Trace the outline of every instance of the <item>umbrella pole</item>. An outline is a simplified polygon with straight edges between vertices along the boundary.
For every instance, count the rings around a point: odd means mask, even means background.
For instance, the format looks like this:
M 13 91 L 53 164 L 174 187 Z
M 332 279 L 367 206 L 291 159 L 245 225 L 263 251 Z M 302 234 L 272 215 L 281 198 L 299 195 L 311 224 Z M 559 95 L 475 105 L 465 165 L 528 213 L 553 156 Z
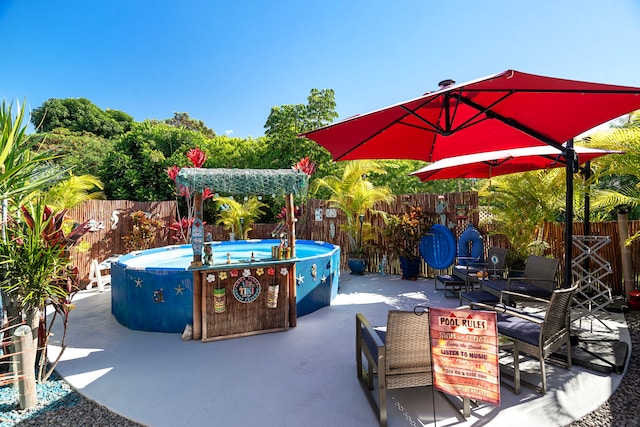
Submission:
M 575 161 L 573 138 L 567 141 L 564 153 L 566 161 L 566 199 L 565 238 L 565 262 L 563 279 L 563 287 L 567 288 L 571 287 L 572 281 L 572 248 L 573 232 L 572 228 L 573 224 L 573 177 Z

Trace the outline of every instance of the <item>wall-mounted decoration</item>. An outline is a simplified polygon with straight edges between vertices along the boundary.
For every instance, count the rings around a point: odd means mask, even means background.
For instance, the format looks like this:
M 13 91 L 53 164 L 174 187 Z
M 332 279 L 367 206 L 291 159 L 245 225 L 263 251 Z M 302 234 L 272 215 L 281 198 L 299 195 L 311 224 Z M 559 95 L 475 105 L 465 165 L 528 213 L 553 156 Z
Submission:
M 118 226 L 120 212 L 116 210 L 114 210 L 111 215 L 111 223 L 112 221 L 111 229 L 115 230 L 116 228 L 117 230 L 117 224 Z
M 329 232 L 330 236 L 332 239 L 335 238 L 336 227 L 334 222 L 332 221 L 331 220 L 329 228 Z
M 320 222 L 323 220 L 323 209 L 321 208 L 316 208 L 315 211 L 315 221 Z
M 97 220 L 91 219 L 90 219 L 85 227 L 86 228 L 87 228 L 89 232 L 94 232 L 105 228 L 105 227 L 102 221 L 98 222 Z
M 267 302 L 267 308 L 273 309 L 277 308 L 278 297 L 279 289 L 279 285 L 275 284 L 273 285 L 269 285 L 268 287 Z
M 226 308 L 226 292 L 225 288 L 216 288 L 213 290 L 214 308 L 214 313 L 221 313 L 225 312 Z
M 329 208 L 325 209 L 325 216 L 328 218 L 336 218 L 337 216 L 337 209 L 335 208 Z

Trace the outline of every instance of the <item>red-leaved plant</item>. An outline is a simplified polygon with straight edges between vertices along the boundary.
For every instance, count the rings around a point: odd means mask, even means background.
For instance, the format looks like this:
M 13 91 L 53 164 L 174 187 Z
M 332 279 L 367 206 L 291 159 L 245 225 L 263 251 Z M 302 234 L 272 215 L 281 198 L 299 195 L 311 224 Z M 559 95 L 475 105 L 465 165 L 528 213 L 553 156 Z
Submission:
M 193 199 L 194 193 L 188 188 L 181 185 L 177 190 L 178 195 L 184 197 L 187 204 L 187 218 L 181 216 L 179 208 L 177 214 L 178 220 L 169 225 L 168 228 L 174 231 L 173 239 L 183 243 L 190 243 L 191 226 L 194 218 L 194 210 Z M 187 159 L 190 161 L 194 168 L 201 168 L 207 160 L 206 153 L 197 147 L 189 150 L 186 154 Z M 181 168 L 176 165 L 167 168 L 167 173 L 171 180 L 175 183 Z M 203 201 L 214 196 L 213 192 L 208 188 L 204 188 L 202 195 Z

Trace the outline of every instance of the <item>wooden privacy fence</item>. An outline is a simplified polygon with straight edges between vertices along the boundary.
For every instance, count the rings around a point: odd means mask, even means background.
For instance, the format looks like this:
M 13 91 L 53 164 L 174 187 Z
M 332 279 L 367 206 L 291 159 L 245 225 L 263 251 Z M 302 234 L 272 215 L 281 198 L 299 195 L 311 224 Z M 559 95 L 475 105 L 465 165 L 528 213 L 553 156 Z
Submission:
M 89 250 L 75 252 L 73 258 L 80 271 L 80 278 L 87 279 L 90 261 L 95 258 L 101 261 L 113 254 L 125 253 L 122 237 L 131 233 L 133 227 L 130 214 L 140 210 L 160 219 L 167 225 L 176 219 L 176 201 L 142 202 L 97 200 L 87 202 L 69 211 L 69 216 L 79 222 L 93 220 L 104 227 L 87 233 L 83 239 Z M 441 195 L 415 194 L 398 196 L 391 204 L 376 207 L 392 214 L 407 212 L 410 206 L 420 206 L 426 212 L 434 215 L 437 221 L 451 227 L 457 239 L 469 221 L 478 224 L 478 196 L 474 191 Z M 297 238 L 322 241 L 341 246 L 341 267 L 345 270 L 348 254 L 348 235 L 341 231 L 341 226 L 347 220 L 338 209 L 334 217 L 327 200 L 307 199 L 304 213 L 297 223 Z M 621 252 L 617 222 L 591 223 L 591 236 L 609 236 L 612 241 L 598 253 L 612 266 L 612 274 L 603 278 L 603 282 L 610 287 L 615 295 L 623 294 Z M 401 274 L 398 257 L 389 248 L 380 235 L 375 251 L 369 260 L 368 272 L 378 273 L 381 265 L 386 258 L 385 274 Z M 561 269 L 564 269 L 564 223 L 546 223 L 543 229 L 543 239 L 550 245 L 545 255 L 560 259 Z M 250 238 L 277 238 L 278 224 L 254 224 L 253 229 L 249 234 Z M 633 268 L 632 276 L 637 287 L 637 273 L 640 266 L 640 243 L 633 243 L 630 248 Z M 183 243 L 175 239 L 168 229 L 159 231 L 154 247 Z M 205 233 L 211 233 L 213 240 L 228 240 L 228 232 L 220 226 L 205 224 Z M 486 236 L 486 248 L 491 246 L 508 247 L 508 242 L 504 235 L 489 235 L 481 227 Z M 422 261 L 421 276 L 432 277 L 442 272 L 431 268 Z M 629 221 L 629 232 L 632 236 L 640 228 L 640 221 Z M 383 228 L 385 223 L 381 217 L 366 218 L 375 226 Z M 574 235 L 583 235 L 583 223 L 575 223 L 573 227 Z M 112 217 L 118 216 L 116 227 L 112 229 Z
M 171 224 L 176 217 L 177 202 L 173 201 L 151 202 L 136 202 L 120 200 L 89 200 L 80 205 L 69 210 L 67 215 L 80 223 L 87 221 L 97 224 L 96 230 L 87 232 L 81 242 L 80 249 L 73 252 L 74 263 L 79 269 L 80 278 L 85 280 L 88 276 L 91 259 L 103 260 L 114 254 L 124 254 L 126 251 L 123 244 L 122 237 L 132 233 L 133 225 L 130 215 L 134 212 L 141 211 L 161 220 L 166 224 Z M 159 233 L 153 246 L 158 247 L 175 243 L 166 228 Z M 86 251 L 81 249 L 87 247 Z
M 611 220 L 611 222 L 604 222 L 590 223 L 590 236 L 607 236 L 612 240 L 596 254 L 600 256 L 606 261 L 610 263 L 613 272 L 601 280 L 611 289 L 615 295 L 624 295 L 623 276 L 621 256 L 621 248 L 618 223 Z M 564 260 L 564 223 L 548 223 L 544 225 L 543 240 L 550 245 L 547 255 Z M 640 241 L 636 241 L 629 246 L 632 265 L 632 278 L 634 282 L 634 287 L 638 288 L 638 270 L 640 266 Z M 584 235 L 584 223 L 573 223 L 573 236 Z M 629 221 L 629 234 L 633 236 L 640 228 L 640 221 Z M 577 248 L 573 244 L 573 257 L 579 255 Z M 594 270 L 598 266 L 591 261 L 590 268 Z M 561 261 L 561 269 L 564 270 L 564 261 Z

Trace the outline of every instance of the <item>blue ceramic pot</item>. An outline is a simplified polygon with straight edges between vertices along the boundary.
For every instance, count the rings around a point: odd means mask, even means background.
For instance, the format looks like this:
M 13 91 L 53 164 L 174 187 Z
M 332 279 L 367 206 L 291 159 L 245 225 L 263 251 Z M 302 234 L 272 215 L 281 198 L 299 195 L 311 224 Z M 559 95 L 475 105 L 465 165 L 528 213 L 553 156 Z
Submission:
M 360 275 L 364 274 L 367 265 L 367 261 L 366 259 L 354 258 L 349 258 L 348 261 L 348 265 L 351 271 L 351 274 L 356 274 Z

